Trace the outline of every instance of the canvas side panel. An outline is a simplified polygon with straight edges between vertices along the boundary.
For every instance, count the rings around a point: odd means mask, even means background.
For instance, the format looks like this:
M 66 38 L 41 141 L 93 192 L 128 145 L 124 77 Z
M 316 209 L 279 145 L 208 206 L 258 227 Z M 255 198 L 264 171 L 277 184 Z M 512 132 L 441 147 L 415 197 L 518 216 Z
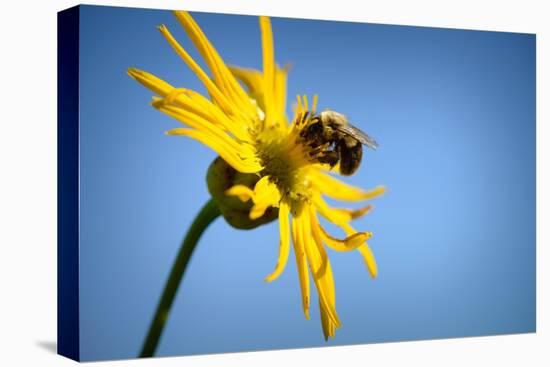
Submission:
M 57 349 L 59 354 L 75 360 L 80 360 L 79 335 L 79 23 L 80 7 L 74 7 L 58 13 L 58 141 L 58 251 L 57 342 Z

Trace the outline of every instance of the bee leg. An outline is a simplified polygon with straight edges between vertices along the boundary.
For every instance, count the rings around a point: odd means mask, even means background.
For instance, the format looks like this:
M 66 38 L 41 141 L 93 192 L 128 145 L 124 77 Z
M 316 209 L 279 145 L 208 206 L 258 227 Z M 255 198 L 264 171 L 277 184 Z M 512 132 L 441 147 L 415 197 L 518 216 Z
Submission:
M 300 132 L 300 136 L 307 142 L 319 142 L 322 137 L 323 132 L 323 128 L 321 124 L 319 122 L 315 122 L 304 129 Z
M 308 143 L 308 147 L 312 149 L 308 152 L 311 157 L 314 157 L 325 154 L 328 151 L 333 149 L 330 149 L 330 143 L 325 143 L 320 145 L 316 145 L 313 143 L 309 144 Z
M 317 160 L 321 163 L 325 164 L 329 164 L 331 168 L 335 166 L 338 163 L 339 159 L 339 153 L 336 151 L 325 151 L 323 155 L 319 156 Z

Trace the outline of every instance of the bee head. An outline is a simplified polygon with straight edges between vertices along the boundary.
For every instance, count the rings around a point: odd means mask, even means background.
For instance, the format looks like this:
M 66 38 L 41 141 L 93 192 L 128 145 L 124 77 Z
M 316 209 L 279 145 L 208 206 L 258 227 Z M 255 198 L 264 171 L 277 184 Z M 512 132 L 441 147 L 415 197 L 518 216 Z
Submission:
M 343 125 L 347 124 L 347 118 L 342 114 L 335 111 L 330 110 L 326 110 L 322 112 L 319 115 L 320 120 L 325 124 L 330 124 Z

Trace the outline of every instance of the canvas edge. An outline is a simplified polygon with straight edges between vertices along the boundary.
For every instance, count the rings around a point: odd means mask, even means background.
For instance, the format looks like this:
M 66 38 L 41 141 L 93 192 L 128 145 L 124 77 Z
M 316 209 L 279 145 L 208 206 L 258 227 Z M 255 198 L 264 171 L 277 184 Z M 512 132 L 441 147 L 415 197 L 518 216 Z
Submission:
M 57 179 L 58 230 L 57 255 L 58 264 L 57 273 L 57 353 L 68 358 L 80 361 L 79 298 L 79 66 L 80 6 L 75 6 L 57 13 L 57 81 L 58 85 L 57 120 L 57 162 L 58 166 Z

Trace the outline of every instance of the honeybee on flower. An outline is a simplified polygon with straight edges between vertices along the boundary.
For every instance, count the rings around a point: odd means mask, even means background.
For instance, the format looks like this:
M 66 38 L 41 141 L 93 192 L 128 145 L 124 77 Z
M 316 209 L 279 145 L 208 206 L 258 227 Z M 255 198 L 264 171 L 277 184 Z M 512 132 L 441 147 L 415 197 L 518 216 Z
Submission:
M 385 188 L 380 186 L 370 190 L 363 190 L 340 181 L 332 173 L 351 175 L 359 168 L 362 155 L 362 145 L 376 149 L 377 143 L 371 137 L 348 122 L 344 115 L 331 111 L 317 112 L 317 95 L 310 102 L 306 96 L 298 96 L 293 118 L 289 120 L 286 115 L 286 85 L 288 70 L 275 64 L 272 28 L 268 17 L 260 17 L 263 71 L 227 66 L 191 15 L 183 11 L 176 11 L 175 15 L 193 42 L 208 67 L 210 75 L 195 61 L 164 26 L 159 27 L 161 34 L 206 87 L 210 98 L 188 89 L 175 87 L 150 73 L 133 68 L 128 69 L 129 75 L 154 93 L 152 106 L 179 121 L 185 126 L 171 129 L 166 134 L 186 136 L 195 139 L 214 150 L 220 157 L 210 167 L 208 177 L 209 189 L 217 206 L 228 222 L 237 228 L 251 228 L 278 218 L 280 232 L 278 261 L 274 269 L 264 280 L 272 282 L 284 271 L 292 245 L 298 271 L 303 312 L 309 319 L 310 303 L 310 273 L 317 290 L 324 338 L 334 337 L 341 324 L 336 308 L 335 288 L 332 271 L 325 246 L 337 251 L 358 251 L 363 258 L 370 274 L 374 279 L 377 275 L 377 266 L 372 252 L 367 242 L 372 236 L 371 232 L 355 230 L 349 222 L 368 213 L 372 206 L 367 205 L 360 209 L 335 208 L 328 205 L 324 197 L 345 201 L 356 202 L 372 199 L 384 193 Z M 327 232 L 320 224 L 319 215 L 341 228 L 346 234 L 345 238 L 338 238 Z

